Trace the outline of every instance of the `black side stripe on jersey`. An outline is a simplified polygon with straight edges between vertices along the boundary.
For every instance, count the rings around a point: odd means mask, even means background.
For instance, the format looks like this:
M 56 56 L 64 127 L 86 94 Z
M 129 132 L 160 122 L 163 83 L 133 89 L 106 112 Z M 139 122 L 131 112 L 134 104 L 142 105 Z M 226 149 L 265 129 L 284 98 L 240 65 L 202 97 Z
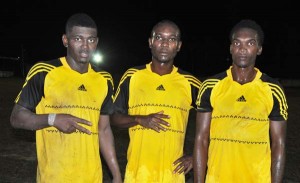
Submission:
M 38 63 L 36 64 L 30 69 L 28 74 L 26 78 L 26 80 L 28 80 L 35 75 L 40 72 L 48 72 L 55 68 L 55 66 L 49 64 L 43 63 Z
M 130 68 L 132 69 L 128 69 L 123 75 L 119 83 L 119 85 L 115 93 L 113 101 L 115 101 L 115 100 L 120 92 L 120 85 L 127 79 L 125 78 L 131 77 L 134 73 L 138 71 L 138 69 Z
M 101 72 L 97 72 L 100 74 L 109 81 L 110 81 L 110 82 L 112 85 L 114 87 L 112 75 L 109 73 L 105 71 L 99 71 Z
M 137 73 L 138 69 L 134 69 L 133 68 L 129 69 L 125 72 L 120 81 L 120 84 L 123 83 L 126 78 L 132 76 L 136 71 Z
M 101 74 L 102 76 L 103 74 L 103 77 L 110 79 L 112 79 L 112 77 L 110 73 L 105 71 L 101 71 L 97 72 Z
M 219 80 L 217 79 L 208 79 L 206 80 L 202 83 L 202 87 L 201 85 L 197 98 L 196 103 L 197 106 L 200 106 L 200 100 L 203 94 L 207 89 L 212 88 L 214 87 L 217 82 L 219 82 Z
M 199 92 L 199 96 L 197 97 L 201 98 L 202 94 L 203 96 L 204 91 L 208 89 L 209 88 L 213 88 L 218 81 L 219 83 L 219 80 L 217 79 L 206 79 L 208 80 L 204 81 L 201 87 Z
M 111 84 L 112 88 L 113 91 L 114 89 L 114 85 L 112 76 L 109 72 L 105 71 L 98 71 L 100 72 L 96 72 L 102 75 L 106 80 L 107 78 L 107 81 Z M 113 96 L 112 94 L 111 99 L 114 100 L 114 95 Z
M 270 86 L 272 93 L 277 99 L 279 103 L 280 110 L 280 114 L 282 115 L 285 120 L 287 120 L 288 116 L 287 111 L 288 108 L 286 99 L 283 91 L 282 88 L 277 85 L 272 83 L 268 83 L 269 87 Z
M 28 81 L 35 75 L 40 72 L 48 72 L 55 68 L 55 66 L 49 64 L 43 63 L 38 63 L 34 65 L 29 71 L 26 77 L 25 81 L 23 85 L 23 88 L 27 85 Z M 21 90 L 15 100 L 16 101 L 18 101 L 20 97 L 21 92 Z
M 28 81 L 35 75 L 40 72 L 48 72 L 57 67 L 54 66 L 49 64 L 43 63 L 38 63 L 36 64 L 30 69 L 28 73 L 24 84 L 23 87 L 26 86 Z
M 190 83 L 194 86 L 198 88 L 202 85 L 201 84 L 200 80 L 199 80 L 195 77 L 191 75 L 184 75 L 185 79 L 186 77 Z

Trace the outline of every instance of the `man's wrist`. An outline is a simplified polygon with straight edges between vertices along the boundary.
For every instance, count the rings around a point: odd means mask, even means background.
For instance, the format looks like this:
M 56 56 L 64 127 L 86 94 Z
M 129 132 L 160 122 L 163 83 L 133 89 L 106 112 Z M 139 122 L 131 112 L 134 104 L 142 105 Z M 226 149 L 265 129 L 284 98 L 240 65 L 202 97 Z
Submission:
M 138 121 L 138 116 L 134 116 L 134 122 L 138 122 L 136 123 L 140 124 L 139 119 Z
M 48 124 L 49 126 L 53 126 L 54 125 L 55 117 L 56 119 L 56 114 L 55 113 L 52 113 L 48 114 Z

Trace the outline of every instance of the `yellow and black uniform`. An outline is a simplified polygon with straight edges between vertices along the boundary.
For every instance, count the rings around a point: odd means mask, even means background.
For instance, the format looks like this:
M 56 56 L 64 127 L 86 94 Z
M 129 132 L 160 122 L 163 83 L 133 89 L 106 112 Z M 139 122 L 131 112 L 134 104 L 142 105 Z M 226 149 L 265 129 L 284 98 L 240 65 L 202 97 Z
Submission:
M 251 82 L 242 85 L 234 81 L 232 76 L 230 67 L 228 70 L 204 81 L 199 93 L 197 100 L 197 111 L 202 112 L 212 112 L 212 116 L 210 130 L 210 140 L 208 156 L 208 166 L 206 178 L 206 182 L 255 182 L 260 183 L 271 182 L 271 155 L 269 130 L 270 120 L 277 121 L 287 120 L 287 104 L 285 95 L 282 87 L 278 81 L 261 72 L 256 68 L 257 73 L 255 79 Z
M 113 111 L 113 83 L 111 75 L 107 72 L 98 70 L 90 65 L 87 73 L 81 74 L 71 69 L 64 56 L 63 58 L 53 60 L 46 62 L 40 62 L 34 65 L 29 72 L 23 87 L 15 102 L 24 107 L 39 114 L 56 113 L 67 113 L 92 122 L 92 126 L 84 126 L 93 133 L 89 135 L 78 131 L 71 134 L 66 134 L 59 131 L 53 127 L 44 128 L 36 131 L 36 142 L 38 163 L 37 174 L 37 182 L 52 182 L 59 183 L 76 182 L 80 183 L 87 182 L 102 182 L 102 168 L 99 151 L 98 124 L 100 114 L 111 114 Z
M 174 66 L 172 72 L 169 74 L 161 76 L 151 71 L 151 63 L 145 65 L 129 69 L 126 71 L 120 81 L 115 97 L 115 110 L 130 115 L 146 115 L 162 111 L 166 114 L 170 115 L 170 119 L 165 120 L 171 124 L 167 131 L 155 132 L 154 130 L 145 128 L 139 125 L 129 128 L 130 143 L 129 144 L 127 157 L 128 161 L 125 176 L 125 182 L 132 183 L 165 182 L 180 183 L 184 182 L 185 178 L 184 174 L 173 174 L 175 167 L 172 163 L 183 155 L 183 149 L 187 124 L 188 120 L 189 110 L 196 107 L 195 103 L 198 91 L 201 83 L 197 78 L 186 72 L 181 70 Z

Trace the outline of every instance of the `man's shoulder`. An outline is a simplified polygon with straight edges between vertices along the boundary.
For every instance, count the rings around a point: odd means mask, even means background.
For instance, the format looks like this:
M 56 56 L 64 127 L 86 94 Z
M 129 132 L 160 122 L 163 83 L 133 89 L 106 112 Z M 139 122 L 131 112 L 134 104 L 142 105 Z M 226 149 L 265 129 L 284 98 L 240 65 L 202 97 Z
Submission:
M 274 84 L 279 85 L 280 85 L 279 79 L 275 78 L 272 77 L 265 73 L 262 73 L 261 78 L 262 81 L 265 82 Z
M 208 79 L 216 79 L 221 80 L 227 77 L 228 77 L 227 72 L 228 71 L 223 71 L 221 72 L 220 72 L 211 76 L 208 77 Z
M 178 68 L 177 72 L 182 75 L 192 77 L 199 78 L 195 76 L 195 75 L 188 71 L 180 68 Z
M 131 76 L 136 73 L 145 69 L 146 69 L 146 65 L 140 65 L 138 66 L 134 66 L 129 68 L 124 72 L 123 76 L 128 76 L 126 77 Z
M 222 71 L 222 72 L 212 75 L 208 76 L 203 78 L 203 83 L 202 85 L 203 87 L 212 88 L 218 83 L 222 81 L 224 79 L 228 77 L 227 73 L 226 71 Z
M 61 66 L 62 64 L 59 59 L 51 59 L 53 60 L 39 61 L 38 61 L 32 65 L 29 71 L 28 75 L 34 76 L 33 75 L 44 73 L 42 74 L 48 73 L 52 70 L 56 68 L 57 67 Z
M 95 70 L 93 71 L 99 74 L 105 78 L 109 80 L 112 80 L 112 74 L 104 69 L 103 68 L 92 65 L 92 69 Z
M 136 72 L 141 70 L 146 69 L 146 64 L 142 65 L 141 65 L 130 67 L 132 68 L 127 69 L 128 72 L 129 70 L 132 71 Z
M 39 61 L 35 64 L 46 64 L 51 65 L 57 67 L 57 66 L 61 66 L 62 64 L 60 60 L 58 59 L 60 58 L 56 58 L 54 59 L 42 61 Z
M 31 66 L 34 67 L 38 65 L 41 66 L 45 66 L 49 65 L 57 67 L 57 66 L 62 65 L 59 59 L 57 57 L 56 59 L 46 60 L 40 60 L 36 62 Z

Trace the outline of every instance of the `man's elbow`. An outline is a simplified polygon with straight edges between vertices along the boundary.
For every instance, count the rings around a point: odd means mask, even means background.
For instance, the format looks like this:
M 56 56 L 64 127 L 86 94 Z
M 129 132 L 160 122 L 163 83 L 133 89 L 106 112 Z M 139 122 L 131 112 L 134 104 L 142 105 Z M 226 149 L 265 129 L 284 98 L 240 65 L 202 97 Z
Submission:
M 122 114 L 118 113 L 115 113 L 110 116 L 111 125 L 112 125 L 119 128 L 125 128 L 132 127 L 129 125 L 131 124 L 126 121 L 128 121 L 128 117 L 127 117 Z
M 12 114 L 10 117 L 10 123 L 13 128 L 19 128 L 18 122 L 15 116 Z
M 117 121 L 119 121 L 119 117 L 117 116 L 120 116 L 116 113 L 115 113 L 111 115 L 110 114 L 110 119 L 111 125 L 118 127 L 120 127 L 120 123 Z
M 13 109 L 11 113 L 10 119 L 10 123 L 13 128 L 24 128 L 23 125 L 24 127 L 24 123 L 23 121 L 25 120 L 26 116 L 23 112 L 22 107 L 21 107 L 16 104 Z

